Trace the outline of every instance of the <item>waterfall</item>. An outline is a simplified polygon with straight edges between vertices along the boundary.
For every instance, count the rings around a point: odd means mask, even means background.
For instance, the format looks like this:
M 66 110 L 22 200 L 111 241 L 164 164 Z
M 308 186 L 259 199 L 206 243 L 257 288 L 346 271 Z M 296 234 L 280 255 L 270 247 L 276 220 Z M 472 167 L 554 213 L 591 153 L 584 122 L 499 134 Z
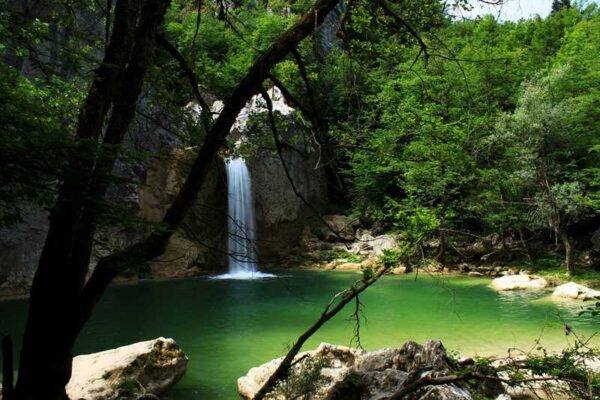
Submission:
M 257 254 L 255 248 L 255 219 L 252 201 L 250 179 L 249 172 L 244 159 L 240 158 L 236 158 L 227 161 L 226 165 L 226 169 L 228 189 L 228 240 L 229 274 L 238 274 L 251 273 L 256 271 L 256 266 Z
M 228 253 L 229 273 L 215 277 L 221 279 L 251 279 L 275 276 L 259 272 L 257 268 L 256 235 L 256 227 L 252 197 L 250 175 L 245 160 L 241 158 L 234 158 L 226 161 L 226 170 L 228 190 Z

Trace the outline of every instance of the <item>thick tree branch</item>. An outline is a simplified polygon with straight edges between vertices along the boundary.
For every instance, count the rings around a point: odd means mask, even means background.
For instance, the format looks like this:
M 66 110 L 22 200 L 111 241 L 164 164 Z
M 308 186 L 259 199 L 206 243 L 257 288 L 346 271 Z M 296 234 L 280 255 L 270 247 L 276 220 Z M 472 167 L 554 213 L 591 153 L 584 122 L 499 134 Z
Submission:
M 295 60 L 306 89 L 308 96 L 314 122 L 316 126 L 314 128 L 321 132 L 323 125 L 318 113 L 315 99 L 306 68 L 305 64 L 303 61 L 302 57 L 297 48 L 292 49 L 292 54 Z
M 337 183 L 337 190 L 341 193 L 345 193 L 344 184 L 330 161 L 335 160 L 328 148 L 329 140 L 325 133 L 326 127 L 325 121 L 321 118 L 317 107 L 313 89 L 309 79 L 307 69 L 300 53 L 296 47 L 291 51 L 305 86 L 309 100 L 310 106 L 312 110 L 311 115 L 311 121 L 316 132 L 316 137 L 315 141 L 322 150 L 327 161 L 326 170 Z
M 194 34 L 192 40 L 192 47 L 195 47 L 196 41 L 198 35 L 201 22 L 201 13 L 203 4 L 203 0 L 198 0 L 197 5 L 197 9 L 196 24 Z

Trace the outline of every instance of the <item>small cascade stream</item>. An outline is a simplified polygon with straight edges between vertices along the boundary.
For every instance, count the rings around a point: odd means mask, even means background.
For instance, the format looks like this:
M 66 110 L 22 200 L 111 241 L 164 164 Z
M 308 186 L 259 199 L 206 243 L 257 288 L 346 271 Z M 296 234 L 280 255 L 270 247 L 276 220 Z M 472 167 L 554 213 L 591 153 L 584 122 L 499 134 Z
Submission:
M 253 279 L 269 277 L 273 277 L 274 275 L 258 272 L 258 258 L 256 248 L 256 227 L 252 196 L 250 175 L 245 160 L 241 158 L 233 158 L 226 161 L 226 170 L 228 190 L 228 263 L 229 269 L 227 274 L 219 275 L 215 279 Z

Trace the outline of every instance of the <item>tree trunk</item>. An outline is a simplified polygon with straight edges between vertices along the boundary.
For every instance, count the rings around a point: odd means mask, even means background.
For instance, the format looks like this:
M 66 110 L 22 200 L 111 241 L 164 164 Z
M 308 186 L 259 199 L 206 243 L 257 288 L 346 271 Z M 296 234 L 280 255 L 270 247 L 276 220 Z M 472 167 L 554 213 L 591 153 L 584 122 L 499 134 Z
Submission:
M 519 238 L 528 261 L 531 262 L 533 259 L 531 251 L 526 241 L 524 232 L 522 228 L 518 229 Z
M 572 242 L 567 233 L 564 230 L 560 229 L 556 232 L 563 242 L 565 250 L 565 263 L 567 271 L 567 275 L 570 277 L 574 276 L 575 272 L 572 251 Z
M 70 173 L 61 186 L 55 206 L 51 213 L 49 230 L 32 286 L 28 318 L 24 335 L 15 396 L 17 400 L 62 400 L 68 398 L 64 388 L 71 377 L 72 350 L 81 325 L 78 321 L 78 305 L 88 269 L 97 218 L 102 211 L 108 180 L 118 153 L 117 145 L 121 143 L 135 112 L 135 108 L 154 47 L 154 36 L 170 0 L 151 0 L 141 1 L 123 0 L 118 2 L 115 12 L 115 27 L 101 67 L 97 71 L 80 115 L 76 143 L 81 148 L 95 148 L 102 129 L 106 126 L 101 151 L 84 152 L 84 156 L 76 154 L 69 162 Z M 108 108 L 112 109 L 107 122 Z
M 2 349 L 2 355 L 3 359 L 2 364 L 2 400 L 13 400 L 14 389 L 13 384 L 14 386 L 13 368 L 14 370 L 13 359 L 13 345 L 11 336 L 3 336 L 1 345 Z
M 436 262 L 443 262 L 443 258 L 445 254 L 446 250 L 446 235 L 444 231 L 439 231 L 439 242 L 440 240 L 438 252 L 434 258 Z

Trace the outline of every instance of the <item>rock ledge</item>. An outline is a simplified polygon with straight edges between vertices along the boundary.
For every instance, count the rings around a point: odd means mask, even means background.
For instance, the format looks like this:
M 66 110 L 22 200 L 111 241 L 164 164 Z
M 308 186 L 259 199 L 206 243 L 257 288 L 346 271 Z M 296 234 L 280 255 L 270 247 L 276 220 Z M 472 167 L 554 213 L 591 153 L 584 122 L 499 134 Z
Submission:
M 324 343 L 320 344 L 316 350 L 301 353 L 296 356 L 290 378 L 284 383 L 279 385 L 267 398 L 273 400 L 296 398 L 302 394 L 313 400 L 362 400 L 388 400 L 405 385 L 419 377 L 427 375 L 435 377 L 444 376 L 452 373 L 452 367 L 444 347 L 439 341 L 433 340 L 422 345 L 409 341 L 400 348 L 388 348 L 372 352 Z M 238 391 L 243 399 L 250 400 L 274 371 L 283 358 L 279 358 L 249 370 L 247 375 L 238 379 Z M 468 390 L 453 384 L 435 386 L 426 386 L 410 395 L 410 400 L 432 400 L 436 399 L 455 400 L 474 400 Z M 501 386 L 488 393 L 494 398 L 505 391 Z

